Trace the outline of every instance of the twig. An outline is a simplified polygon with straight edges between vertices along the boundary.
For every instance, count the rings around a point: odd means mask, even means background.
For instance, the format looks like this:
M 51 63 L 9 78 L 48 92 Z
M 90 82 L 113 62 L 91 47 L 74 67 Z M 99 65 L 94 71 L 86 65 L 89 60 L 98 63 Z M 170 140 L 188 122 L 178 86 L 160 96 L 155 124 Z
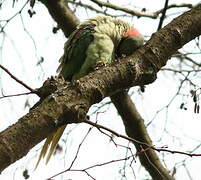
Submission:
M 168 5 L 169 0 L 166 0 L 165 3 L 162 13 L 162 16 L 161 16 L 157 30 L 158 31 L 162 28 L 162 24 L 163 24 L 165 18 L 166 12 Z
M 201 154 L 192 153 L 188 153 L 180 151 L 169 150 L 164 148 L 165 147 L 159 148 L 157 148 L 153 146 L 151 146 L 143 142 L 141 142 L 132 138 L 119 134 L 116 132 L 108 128 L 98 124 L 92 122 L 87 120 L 83 121 L 83 122 L 91 125 L 94 126 L 99 129 L 100 128 L 105 130 L 109 132 L 110 132 L 118 137 L 120 137 L 129 141 L 130 141 L 140 144 L 148 146 L 146 147 L 148 148 L 144 149 L 138 153 L 144 152 L 150 149 L 157 150 L 155 151 L 161 152 L 165 152 L 174 153 L 186 155 L 191 156 L 189 157 L 196 156 L 201 156 Z
M 94 12 L 102 14 L 109 16 L 111 14 L 108 14 L 97 9 L 92 6 L 91 6 L 87 4 L 82 3 L 81 1 L 77 2 L 76 2 L 73 0 L 69 0 L 68 3 L 74 4 L 74 5 L 82 7 L 86 9 L 88 9 L 92 11 L 96 11 Z
M 99 0 L 90 0 L 93 2 L 97 4 L 98 6 L 103 7 L 107 7 L 113 9 L 122 11 L 135 16 L 140 17 L 149 17 L 155 19 L 157 18 L 157 15 L 154 13 L 147 13 L 136 11 L 126 8 L 123 8 L 125 7 L 115 5 L 108 2 L 103 2 Z
M 201 157 L 201 155 L 199 152 L 198 154 L 194 153 L 187 153 L 182 151 L 168 150 L 170 149 L 159 148 L 151 147 L 152 149 L 157 151 L 160 152 L 168 152 L 174 154 L 181 154 L 186 155 L 191 157 L 196 156 L 197 157 Z
M 120 134 L 114 131 L 113 130 L 106 127 L 98 124 L 96 123 L 94 123 L 88 120 L 87 120 L 83 121 L 83 122 L 91 125 L 97 128 L 98 129 L 103 129 L 115 135 L 115 136 L 123 138 L 129 141 L 134 142 L 140 144 L 146 145 L 146 146 L 150 147 L 150 145 L 148 144 L 134 139 Z
M 180 70 L 168 68 L 163 68 L 160 70 L 165 71 L 171 71 L 177 73 L 188 72 L 186 73 L 197 72 L 201 72 L 201 69 L 197 69 L 196 71 L 196 69 L 190 70 Z
M 30 92 L 26 93 L 22 93 L 10 95 L 4 95 L 1 97 L 0 98 L 1 99 L 9 97 L 12 97 L 24 95 L 32 94 L 33 92 Z M 34 92 L 34 93 L 35 93 L 36 92 Z
M 167 9 L 176 8 L 182 8 L 186 7 L 189 8 L 193 8 L 193 5 L 192 4 L 188 4 L 182 3 L 184 4 L 178 4 L 180 5 L 174 4 L 170 4 L 172 5 L 167 6 Z M 163 12 L 164 9 L 165 8 L 161 9 L 155 12 L 155 14 L 159 15 L 159 14 Z
M 5 21 L 6 22 L 4 26 L 1 27 L 1 33 L 7 25 L 9 21 L 10 21 L 15 18 L 18 14 L 20 14 L 27 4 L 28 4 L 29 0 L 27 0 L 23 6 L 22 6 L 18 12 L 17 12 L 12 16 L 8 19 L 4 20 L 0 20 L 0 22 L 3 21 Z
M 96 167 L 107 165 L 112 163 L 121 161 L 130 159 L 130 158 L 134 156 L 131 156 L 133 155 L 129 156 L 125 158 L 114 160 L 109 161 L 102 163 L 93 165 L 83 169 L 68 169 L 61 172 L 49 178 L 50 179 L 51 179 L 66 172 L 71 171 L 72 172 L 73 171 L 77 171 L 84 172 L 88 175 L 90 174 L 86 171 L 88 170 Z M 91 175 L 89 176 L 93 179 L 94 179 Z
M 36 91 L 27 85 L 22 81 L 20 80 L 11 73 L 10 71 L 0 64 L 0 68 L 2 68 L 5 72 L 11 76 L 11 78 L 18 82 L 20 84 L 33 93 L 36 93 Z
M 93 127 L 90 127 L 88 131 L 79 145 L 77 149 L 77 151 L 73 160 L 71 164 L 68 169 L 70 170 L 72 167 L 74 163 L 78 156 L 78 154 L 82 145 L 86 139 Z

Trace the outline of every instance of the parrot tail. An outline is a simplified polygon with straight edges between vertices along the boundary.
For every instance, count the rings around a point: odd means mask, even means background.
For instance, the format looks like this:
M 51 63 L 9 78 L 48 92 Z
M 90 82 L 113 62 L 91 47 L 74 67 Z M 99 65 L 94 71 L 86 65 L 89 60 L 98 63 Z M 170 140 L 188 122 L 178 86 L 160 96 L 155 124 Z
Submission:
M 61 127 L 56 130 L 57 131 L 53 133 L 49 136 L 47 138 L 44 145 L 43 146 L 39 156 L 38 160 L 36 164 L 35 169 L 38 167 L 40 160 L 46 156 L 48 150 L 49 148 L 49 150 L 46 160 L 46 164 L 48 163 L 51 157 L 54 152 L 59 140 L 63 133 L 66 127 L 66 125 L 65 125 Z

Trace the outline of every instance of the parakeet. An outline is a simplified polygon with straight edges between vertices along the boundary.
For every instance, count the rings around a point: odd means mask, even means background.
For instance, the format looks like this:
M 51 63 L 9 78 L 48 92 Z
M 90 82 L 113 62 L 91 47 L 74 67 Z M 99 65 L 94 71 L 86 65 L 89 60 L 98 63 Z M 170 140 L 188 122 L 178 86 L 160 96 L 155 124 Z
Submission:
M 79 25 L 76 29 L 70 36 L 65 44 L 64 49 L 64 55 L 60 59 L 60 64 L 57 71 L 64 77 L 64 79 L 69 81 L 76 80 L 86 75 L 95 68 L 98 62 L 101 62 L 105 64 L 110 64 L 114 59 L 118 57 L 131 55 L 135 51 L 142 46 L 144 41 L 144 37 L 140 34 L 138 30 L 131 25 L 121 20 L 107 16 L 99 16 L 94 18 L 89 19 Z M 37 163 L 36 168 L 41 158 L 47 154 L 48 148 L 49 150 L 46 161 L 47 164 L 49 160 L 56 147 L 59 140 L 65 129 L 66 125 L 59 128 L 47 138 L 40 155 Z

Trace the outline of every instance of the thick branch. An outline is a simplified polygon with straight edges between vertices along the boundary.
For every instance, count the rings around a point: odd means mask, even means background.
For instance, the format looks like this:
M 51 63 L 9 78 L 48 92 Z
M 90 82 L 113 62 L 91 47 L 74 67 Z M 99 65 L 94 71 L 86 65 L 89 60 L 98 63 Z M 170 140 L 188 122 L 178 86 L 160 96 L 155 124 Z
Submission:
M 152 142 L 145 127 L 143 118 L 141 117 L 132 101 L 127 93 L 128 92 L 123 91 L 123 92 L 116 93 L 115 95 L 111 96 L 111 99 L 115 106 L 124 123 L 126 132 L 128 136 L 137 140 L 143 142 L 147 144 L 151 147 L 152 145 L 153 147 Z M 140 144 L 138 143 L 134 143 L 135 146 L 138 152 L 140 161 L 141 163 L 150 174 L 153 180 L 163 179 L 168 180 L 170 180 L 175 179 L 169 175 L 168 171 L 164 168 L 159 159 L 156 153 L 153 149 L 149 148 L 148 150 L 144 151 L 144 150 L 148 148 L 147 145 Z
M 69 36 L 79 23 L 79 21 L 74 14 L 70 9 L 65 6 L 67 6 L 66 1 L 67 0 L 41 0 L 41 1 L 47 8 L 50 14 L 57 23 L 59 28 L 61 28 L 67 38 Z

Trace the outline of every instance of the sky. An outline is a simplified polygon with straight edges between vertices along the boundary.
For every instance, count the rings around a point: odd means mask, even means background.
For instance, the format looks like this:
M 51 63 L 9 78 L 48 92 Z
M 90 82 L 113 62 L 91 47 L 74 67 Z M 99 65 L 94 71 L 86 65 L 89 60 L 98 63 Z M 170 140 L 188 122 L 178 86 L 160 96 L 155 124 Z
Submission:
M 38 1 L 33 10 L 37 12 L 31 19 L 26 11 L 30 8 L 26 6 L 21 14 L 10 20 L 5 29 L 6 34 L 0 33 L 0 40 L 1 45 L 0 54 L 0 63 L 4 66 L 17 77 L 33 88 L 37 88 L 41 86 L 45 79 L 56 74 L 56 70 L 59 64 L 58 60 L 63 53 L 63 46 L 66 39 L 61 31 L 55 34 L 52 33 L 52 29 L 56 24 L 49 15 L 46 8 Z M 165 109 L 159 112 L 161 107 L 165 107 L 177 91 L 178 83 L 175 83 L 177 78 L 161 72 L 155 82 L 147 87 L 145 93 L 139 95 L 135 87 L 135 93 L 132 97 L 144 119 L 146 124 L 151 123 L 147 128 L 155 145 L 160 146 L 168 145 L 168 148 L 181 151 L 190 150 L 198 144 L 201 136 L 199 132 L 201 123 L 199 114 L 194 114 L 192 110 L 193 108 L 192 98 L 190 96 L 184 98 L 178 97 L 173 102 L 169 109 Z M 28 167 L 31 180 L 48 178 L 66 169 L 70 164 L 81 141 L 89 130 L 90 126 L 82 124 L 68 126 L 61 143 L 66 150 L 54 157 L 47 166 L 43 161 L 35 172 L 34 167 L 43 142 L 32 149 L 28 155 L 15 163 L 8 168 L 0 175 L 0 179 L 6 179 L 9 177 L 14 180 L 23 179 L 22 172 Z M 82 168 L 116 159 L 124 158 L 127 150 L 121 147 L 116 148 L 106 135 L 105 136 L 93 128 L 82 146 L 77 160 L 74 165 L 74 168 Z M 34 95 L 30 95 L 0 99 L 0 113 L 2 116 L 0 130 L 4 129 L 15 122 L 29 111 L 29 107 L 24 105 L 27 101 L 31 106 L 39 99 Z M 101 108 L 98 113 L 92 114 L 98 105 L 94 105 L 89 112 L 91 121 L 98 120 L 99 123 L 120 133 L 125 134 L 124 128 L 122 122 L 115 109 L 112 105 Z M 108 179 L 108 175 L 113 179 L 120 179 L 120 170 L 123 166 L 124 162 L 120 163 L 112 163 L 106 166 L 98 167 L 89 172 L 98 179 Z M 148 18 L 133 18 L 131 21 L 126 17 L 120 18 L 131 23 L 141 31 L 141 33 L 146 35 L 147 41 L 152 33 L 156 31 L 159 20 L 151 20 Z M 27 90 L 13 80 L 5 73 L 0 70 L 0 87 L 5 95 L 27 92 Z M 137 1 L 129 6 L 129 1 L 120 0 L 118 3 L 139 10 L 145 8 L 151 12 L 163 8 L 165 2 L 154 0 L 150 2 L 149 0 Z M 0 12 L 0 21 L 5 20 L 13 16 L 23 5 L 26 1 L 18 1 L 13 9 L 10 2 L 5 0 L 4 4 Z M 198 174 L 200 163 L 200 157 L 187 159 L 187 164 L 193 180 L 199 180 Z M 188 157 L 180 155 L 164 154 L 160 153 L 160 157 L 164 159 L 168 168 L 172 170 L 176 162 L 180 162 Z M 128 168 L 127 173 L 128 179 L 136 179 L 149 177 L 144 172 L 137 159 L 133 164 L 135 174 Z M 82 172 L 71 172 L 57 177 L 56 180 L 63 179 L 79 179 L 86 180 L 90 179 L 87 175 Z M 84 9 L 77 9 L 76 14 L 81 21 L 98 14 L 88 11 Z M 183 167 L 178 165 L 177 175 L 177 179 L 188 180 L 189 178 Z M 179 106 L 185 100 L 188 111 L 180 111 Z M 115 142 L 127 146 L 128 142 L 119 138 L 115 138 Z M 196 51 L 198 50 L 193 48 L 191 43 L 183 48 L 189 50 Z M 183 92 L 189 94 L 191 87 L 187 85 Z M 164 22 L 165 26 L 174 16 L 173 15 Z M 44 62 L 39 65 L 36 64 L 44 57 Z M 166 67 L 170 66 L 175 62 L 169 61 Z M 195 4 L 201 1 L 192 0 L 191 3 Z M 84 1 L 87 4 L 95 5 L 89 1 Z M 170 0 L 169 4 L 179 2 Z M 121 14 L 120 12 L 108 11 L 109 12 Z M 175 13 L 172 9 L 168 14 Z M 110 99 L 106 98 L 103 102 L 107 102 Z M 185 12 L 184 8 L 179 12 Z M 197 153 L 200 153 L 200 149 L 198 149 Z M 114 0 L 110 2 L 117 3 Z M 178 1 L 181 3 L 187 1 Z M 194 80 L 199 83 L 199 80 Z

